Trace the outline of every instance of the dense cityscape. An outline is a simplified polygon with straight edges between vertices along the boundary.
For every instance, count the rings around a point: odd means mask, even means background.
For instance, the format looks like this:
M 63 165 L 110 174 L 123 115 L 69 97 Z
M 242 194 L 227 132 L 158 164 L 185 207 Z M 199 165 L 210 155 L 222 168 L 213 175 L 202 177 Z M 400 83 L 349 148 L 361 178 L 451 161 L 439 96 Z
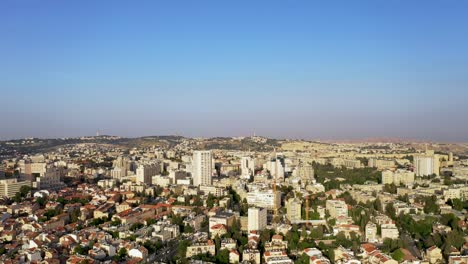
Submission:
M 229 138 L 188 138 L 177 136 L 126 138 L 111 136 L 50 139 L 32 138 L 0 142 L 0 209 L 1 213 L 0 242 L 0 263 L 188 263 L 347 264 L 446 263 L 455 264 L 468 263 L 468 244 L 467 216 L 468 204 L 468 144 L 374 141 L 365 142 L 327 142 L 271 139 L 257 136 Z
M 195 0 L 97 0 L 64 1 L 56 0 L 0 0 L 0 264 L 457 264 L 468 264 L 468 1 L 406 0 L 313 1 L 309 0 Z

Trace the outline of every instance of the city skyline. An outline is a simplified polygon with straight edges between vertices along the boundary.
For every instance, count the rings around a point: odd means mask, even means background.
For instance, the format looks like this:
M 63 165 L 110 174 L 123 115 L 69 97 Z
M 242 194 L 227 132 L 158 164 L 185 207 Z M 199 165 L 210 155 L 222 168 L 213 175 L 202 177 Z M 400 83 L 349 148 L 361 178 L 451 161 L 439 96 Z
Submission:
M 190 264 L 468 264 L 468 1 L 402 0 L 323 1 L 239 0 L 112 1 L 0 0 L 0 263 L 100 264 L 149 263 Z
M 468 142 L 468 103 L 468 36 L 467 2 L 411 1 L 340 3 L 314 3 L 302 1 L 288 4 L 274 1 L 223 3 L 208 1 L 197 4 L 183 1 L 167 3 L 144 1 L 137 5 L 104 1 L 98 2 L 63 3 L 52 1 L 5 1 L 0 4 L 0 58 L 0 83 L 2 98 L 0 139 L 32 137 L 49 138 L 89 136 L 100 130 L 102 134 L 130 137 L 179 134 L 188 137 L 247 136 L 255 133 L 265 137 L 334 140 L 351 140 L 371 138 L 394 138 L 452 142 Z

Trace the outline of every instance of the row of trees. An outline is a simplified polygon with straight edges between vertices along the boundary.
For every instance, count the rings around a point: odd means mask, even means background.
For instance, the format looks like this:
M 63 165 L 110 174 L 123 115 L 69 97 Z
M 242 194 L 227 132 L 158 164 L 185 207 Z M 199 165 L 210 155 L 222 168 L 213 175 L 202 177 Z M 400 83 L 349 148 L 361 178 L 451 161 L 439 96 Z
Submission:
M 363 168 L 358 168 L 350 169 L 342 167 L 338 168 L 330 164 L 324 165 L 314 162 L 313 165 L 317 181 L 325 185 L 326 190 L 335 189 L 339 189 L 340 184 L 363 184 L 368 181 L 380 183 L 381 181 L 381 173 L 375 169 L 367 167 Z

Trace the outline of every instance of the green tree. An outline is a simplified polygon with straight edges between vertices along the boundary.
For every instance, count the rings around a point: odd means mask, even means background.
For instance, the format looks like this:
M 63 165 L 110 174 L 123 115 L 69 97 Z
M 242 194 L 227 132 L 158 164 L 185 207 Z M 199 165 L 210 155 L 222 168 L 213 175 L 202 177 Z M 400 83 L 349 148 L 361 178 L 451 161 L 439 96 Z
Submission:
M 43 208 L 47 202 L 47 199 L 43 197 L 39 197 L 37 198 L 36 199 L 36 203 L 39 204 L 40 207 Z
M 88 253 L 89 248 L 88 247 L 84 247 L 79 244 L 74 248 L 74 254 L 85 255 L 89 254 Z
M 311 232 L 310 237 L 314 239 L 322 239 L 324 234 L 322 226 L 317 226 L 319 227 L 312 228 Z
M 20 191 L 20 193 L 21 197 L 25 197 L 30 193 L 32 188 L 29 186 L 28 186 L 24 185 L 26 186 L 21 186 Z
M 397 187 L 396 185 L 392 183 L 393 184 L 385 184 L 383 190 L 385 192 L 387 192 L 392 194 L 396 194 L 397 192 Z
M 123 247 L 119 249 L 118 253 L 114 256 L 114 260 L 118 261 L 122 261 L 126 259 L 127 253 L 128 253 L 126 248 Z
M 217 234 L 216 237 L 214 239 L 216 250 L 216 251 L 220 251 L 219 250 L 221 246 L 221 240 L 219 236 Z
M 228 249 L 224 249 L 220 251 L 219 251 L 217 255 L 216 256 L 217 263 L 228 264 L 229 262 L 229 255 L 230 253 Z
M 192 226 L 188 225 L 184 225 L 183 229 L 183 233 L 194 233 L 194 230 Z
M 434 214 L 438 214 L 440 211 L 440 209 L 436 202 L 437 202 L 437 198 L 434 194 L 433 196 L 424 198 L 424 212 L 427 214 L 433 213 Z
M 459 199 L 455 198 L 457 199 L 449 199 L 447 202 L 447 204 L 453 207 L 453 209 L 460 211 L 462 211 L 464 209 L 468 209 L 468 201 L 465 201 L 465 203 Z
M 213 194 L 209 193 L 206 203 L 208 208 L 210 208 L 214 207 L 215 201 L 216 203 L 216 198 Z
M 157 223 L 157 220 L 152 218 L 149 218 L 144 221 L 146 221 L 146 225 L 149 226 Z
M 122 224 L 121 220 L 118 218 L 116 219 L 112 221 L 111 221 L 110 225 L 113 226 L 118 226 Z
M 79 210 L 74 210 L 70 212 L 70 222 L 73 223 L 77 222 L 79 219 L 80 214 L 81 214 Z
M 134 231 L 139 229 L 145 226 L 141 223 L 135 223 L 131 225 L 129 229 L 130 231 Z
M 374 209 L 379 212 L 383 212 L 383 209 L 382 204 L 379 198 L 378 198 L 374 201 L 373 205 Z
M 393 202 L 388 203 L 385 207 L 385 212 L 390 218 L 395 219 L 396 219 L 396 210 L 395 210 Z
M 152 242 L 154 241 L 146 240 L 143 244 L 143 246 L 147 249 L 149 254 L 152 254 L 156 252 L 161 248 L 162 248 L 162 245 L 160 241 Z
M 310 260 L 309 259 L 310 257 L 306 254 L 304 253 L 298 257 L 294 262 L 294 264 L 309 264 Z
M 270 230 L 266 229 L 265 229 L 261 231 L 260 237 L 260 241 L 262 244 L 263 245 L 270 240 Z
M 405 255 L 401 249 L 398 249 L 394 251 L 391 255 L 392 258 L 399 262 L 401 262 L 405 259 L 404 258 Z
M 339 232 L 336 237 L 336 241 L 335 241 L 337 245 L 342 245 L 344 247 L 348 248 L 352 246 L 352 241 L 346 237 L 346 236 L 344 232 Z
M 179 242 L 177 253 L 174 257 L 173 260 L 186 260 L 186 254 L 187 248 L 190 244 L 191 243 L 187 240 L 183 240 Z

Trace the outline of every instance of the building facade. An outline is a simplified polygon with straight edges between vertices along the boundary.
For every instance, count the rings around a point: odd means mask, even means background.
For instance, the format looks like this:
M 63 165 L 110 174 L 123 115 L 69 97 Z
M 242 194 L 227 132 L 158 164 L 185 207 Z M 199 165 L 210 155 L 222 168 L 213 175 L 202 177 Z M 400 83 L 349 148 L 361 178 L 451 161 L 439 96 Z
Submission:
M 193 185 L 197 186 L 204 185 L 208 185 L 208 186 L 212 185 L 212 155 L 211 151 L 194 151 L 193 156 L 192 165 L 192 169 Z

